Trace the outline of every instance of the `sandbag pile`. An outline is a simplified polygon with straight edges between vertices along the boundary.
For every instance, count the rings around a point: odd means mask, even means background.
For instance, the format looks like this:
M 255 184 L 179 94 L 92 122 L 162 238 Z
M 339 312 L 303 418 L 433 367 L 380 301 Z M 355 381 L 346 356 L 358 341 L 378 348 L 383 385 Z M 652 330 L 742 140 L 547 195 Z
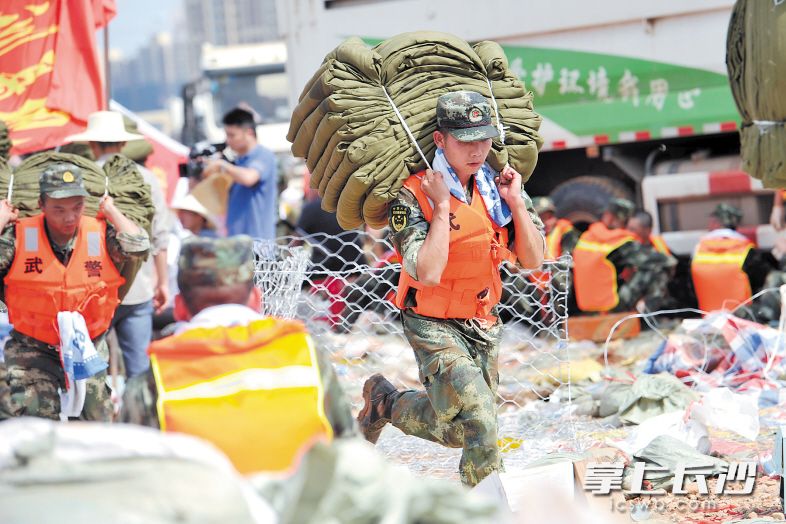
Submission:
M 502 48 L 494 42 L 481 42 L 473 47 L 455 36 L 432 31 L 400 34 L 370 49 L 359 38 L 350 38 L 327 55 L 322 65 L 305 87 L 291 119 L 288 137 L 294 156 L 305 158 L 311 174 L 311 187 L 320 191 L 323 210 L 336 212 L 339 225 L 348 230 L 365 223 L 380 229 L 387 223 L 387 204 L 396 197 L 405 179 L 411 174 L 426 168 L 426 164 L 407 135 L 388 98 L 392 99 L 429 162 L 435 151 L 432 135 L 436 128 L 436 103 L 440 95 L 459 90 L 472 90 L 487 96 L 495 114 L 490 89 L 491 85 L 505 131 L 505 140 L 495 139 L 488 161 L 494 169 L 501 170 L 508 162 L 527 179 L 534 169 L 542 139 L 538 133 L 541 119 L 533 110 L 532 96 L 510 69 Z
M 6 160 L 1 157 L 0 158 L 0 179 L 5 179 L 9 177 L 10 177 L 11 169 Z
M 8 127 L 4 121 L 0 120 L 0 160 L 8 160 L 10 151 L 12 144 L 9 134 Z
M 96 216 L 100 199 L 107 189 L 119 210 L 150 234 L 154 208 L 149 188 L 133 161 L 120 155 L 113 155 L 104 165 L 102 169 L 92 161 L 74 154 L 54 152 L 44 152 L 28 157 L 14 172 L 12 198 L 12 202 L 19 210 L 20 217 L 34 216 L 40 213 L 39 200 L 39 179 L 42 172 L 53 162 L 68 162 L 80 167 L 85 187 L 91 196 L 86 199 L 84 213 L 89 216 Z M 119 291 L 121 298 L 125 295 L 141 265 L 141 261 L 130 261 L 118 268 L 121 274 L 127 281 Z M 3 161 L 0 165 L 0 198 L 6 198 L 11 177 L 11 171 Z
M 0 119 L 0 160 L 8 160 L 8 156 L 11 151 L 11 146 L 13 145 L 11 142 L 11 138 L 8 134 L 8 125 Z
M 121 152 L 122 155 L 129 158 L 134 161 L 144 164 L 145 160 L 153 153 L 153 145 L 144 138 L 127 142 Z M 130 133 L 137 134 L 141 134 L 135 121 L 124 115 L 123 118 L 125 130 Z
M 765 2 L 754 0 L 738 0 L 734 6 L 728 32 L 727 47 L 727 68 L 733 95 L 742 119 L 741 134 L 741 153 L 743 170 L 752 176 L 761 180 L 766 188 L 786 188 L 786 150 L 783 146 L 786 141 L 786 99 L 782 96 L 786 86 L 786 61 L 783 57 L 783 50 L 786 45 L 786 34 L 782 29 L 786 19 L 786 4 L 779 2 Z
M 120 155 L 113 155 L 105 164 L 103 169 L 93 162 L 83 157 L 69 153 L 45 152 L 29 157 L 15 170 L 12 203 L 19 209 L 21 217 L 33 216 L 39 214 L 39 179 L 42 172 L 53 162 L 67 162 L 75 165 L 81 169 L 85 187 L 91 196 L 85 201 L 85 213 L 90 216 L 96 216 L 100 199 L 107 190 L 120 210 L 144 229 L 149 230 L 154 210 L 150 194 L 149 186 L 145 183 L 134 162 Z M 0 196 L 6 196 L 10 177 L 6 174 L 0 175 Z

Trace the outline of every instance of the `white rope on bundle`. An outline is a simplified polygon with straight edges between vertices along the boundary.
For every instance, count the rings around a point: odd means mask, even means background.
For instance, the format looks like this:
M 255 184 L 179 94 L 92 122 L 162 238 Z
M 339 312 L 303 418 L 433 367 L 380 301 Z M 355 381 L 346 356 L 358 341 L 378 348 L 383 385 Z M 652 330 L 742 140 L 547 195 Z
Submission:
M 430 164 L 428 160 L 423 152 L 419 146 L 414 136 L 406 122 L 384 86 L 382 86 L 383 91 L 389 102 L 392 108 L 399 119 L 406 133 L 419 154 L 426 164 L 427 168 L 430 170 L 432 169 Z
M 497 121 L 496 127 L 499 133 L 499 136 L 502 143 L 504 146 L 505 140 L 505 132 L 502 121 L 501 115 L 499 111 L 497 103 L 495 98 L 490 80 L 487 77 L 486 79 L 491 97 L 492 105 L 493 105 Z

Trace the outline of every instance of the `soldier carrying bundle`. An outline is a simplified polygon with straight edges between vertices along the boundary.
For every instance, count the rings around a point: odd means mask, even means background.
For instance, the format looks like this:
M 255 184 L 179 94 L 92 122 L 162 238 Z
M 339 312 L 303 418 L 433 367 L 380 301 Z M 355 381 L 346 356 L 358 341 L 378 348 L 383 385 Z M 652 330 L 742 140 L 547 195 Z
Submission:
M 545 248 L 542 225 L 522 185 L 533 171 L 541 141 L 537 131 L 541 118 L 532 111 L 532 96 L 509 70 L 499 45 L 487 41 L 472 47 L 454 36 L 438 33 L 410 33 L 390 39 L 369 50 L 358 39 L 351 39 L 329 54 L 301 97 L 290 127 L 294 155 L 304 156 L 312 173 L 312 188 L 319 189 L 325 210 L 336 212 L 340 225 L 352 229 L 364 221 L 377 228 L 389 222 L 393 243 L 403 262 L 395 305 L 402 309 L 403 330 L 415 353 L 425 390 L 399 391 L 381 375 L 372 375 L 363 388 L 364 407 L 357 418 L 365 438 L 375 443 L 387 422 L 405 432 L 450 447 L 464 448 L 459 470 L 463 484 L 473 485 L 500 468 L 496 413 L 497 363 L 502 325 L 495 311 L 501 295 L 500 265 L 506 261 L 529 269 L 541 266 Z

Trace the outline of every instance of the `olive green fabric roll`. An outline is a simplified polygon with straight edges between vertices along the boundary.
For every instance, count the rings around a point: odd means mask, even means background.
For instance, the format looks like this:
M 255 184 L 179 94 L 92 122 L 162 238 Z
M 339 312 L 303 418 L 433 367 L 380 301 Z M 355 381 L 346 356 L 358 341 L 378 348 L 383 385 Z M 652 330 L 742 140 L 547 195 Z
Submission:
M 505 142 L 495 139 L 487 161 L 497 171 L 509 163 L 527 179 L 533 172 L 542 140 L 538 132 L 542 118 L 534 112 L 531 94 L 511 71 L 502 48 L 494 42 L 481 42 L 473 46 L 452 35 L 434 32 L 415 32 L 399 35 L 370 48 L 357 38 L 350 38 L 328 54 L 320 67 L 305 86 L 291 120 L 288 134 L 294 156 L 304 157 L 311 174 L 311 187 L 319 191 L 324 209 L 335 213 L 343 228 L 354 228 L 365 222 L 374 227 L 383 227 L 387 221 L 387 204 L 395 198 L 408 176 L 426 168 L 426 163 L 411 141 L 388 99 L 392 99 L 426 158 L 432 159 L 436 149 L 432 137 L 436 127 L 436 102 L 440 95 L 459 90 L 473 90 L 487 97 L 494 108 L 494 123 L 500 116 L 505 130 Z
M 8 160 L 12 143 L 10 139 L 9 132 L 6 123 L 0 119 L 0 160 L 4 161 Z
M 728 32 L 726 61 L 731 90 L 742 119 L 741 134 L 742 167 L 750 175 L 761 180 L 766 188 L 786 188 L 786 150 L 783 146 L 786 142 L 786 98 L 782 95 L 786 89 L 786 62 L 782 59 L 786 53 L 786 3 L 748 0 L 738 0 L 733 9 Z
M 107 189 L 119 210 L 150 234 L 154 209 L 149 188 L 133 161 L 121 155 L 112 155 L 102 168 L 90 160 L 75 154 L 55 152 L 44 152 L 33 155 L 24 161 L 14 172 L 13 183 L 12 202 L 19 210 L 21 217 L 35 216 L 40 213 L 39 200 L 39 178 L 44 169 L 53 162 L 68 162 L 80 168 L 86 189 L 90 194 L 85 203 L 85 215 L 96 217 L 98 210 L 99 201 Z M 119 291 L 122 300 L 142 263 L 141 259 L 128 262 L 118 269 L 127 282 Z M 0 197 L 6 197 L 12 172 L 4 162 L 0 166 Z

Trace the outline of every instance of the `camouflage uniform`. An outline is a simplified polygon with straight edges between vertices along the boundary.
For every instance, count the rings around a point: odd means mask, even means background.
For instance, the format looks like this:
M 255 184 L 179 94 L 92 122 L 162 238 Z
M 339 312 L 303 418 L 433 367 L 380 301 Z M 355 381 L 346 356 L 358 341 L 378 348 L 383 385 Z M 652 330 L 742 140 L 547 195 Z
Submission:
M 498 381 L 497 363 L 502 327 L 500 319 L 489 328 L 474 320 L 440 319 L 421 316 L 405 308 L 401 313 L 404 333 L 412 347 L 419 367 L 419 376 L 426 390 L 397 392 L 390 408 L 389 421 L 403 432 L 450 447 L 463 448 L 459 471 L 462 483 L 473 486 L 501 466 L 497 441 L 497 419 L 496 396 Z M 437 107 L 438 126 L 462 141 L 480 140 L 496 136 L 497 130 L 492 126 L 489 105 L 481 95 L 455 93 L 441 97 Z M 409 190 L 403 188 L 390 207 L 400 214 L 405 207 L 407 219 L 403 228 L 394 223 L 394 213 L 390 211 L 391 241 L 402 258 L 402 268 L 417 279 L 417 257 L 430 228 L 415 197 Z M 531 220 L 542 232 L 542 225 L 526 192 L 521 190 Z M 472 121 L 471 111 L 480 111 L 482 118 L 474 127 L 461 128 L 467 117 Z M 515 250 L 515 230 L 512 222 L 507 226 L 510 236 L 510 249 Z M 467 200 L 471 201 L 474 184 L 471 179 L 467 186 Z M 414 289 L 405 300 L 405 306 L 414 306 Z
M 662 309 L 669 299 L 668 286 L 670 276 L 677 263 L 676 258 L 657 252 L 650 246 L 645 246 L 634 240 L 630 240 L 608 254 L 607 259 L 615 266 L 618 277 L 618 290 L 619 304 L 611 311 L 618 312 L 630 311 L 634 309 L 639 300 L 644 299 L 647 309 L 652 311 Z M 635 209 L 634 203 L 624 199 L 613 199 L 607 209 L 625 225 Z
M 762 289 L 771 289 L 771 291 L 763 294 L 755 300 L 751 307 L 753 315 L 753 320 L 763 323 L 769 323 L 776 322 L 780 319 L 781 309 L 781 301 L 779 289 L 782 285 L 786 284 L 786 272 L 782 269 L 770 271 L 767 275 Z M 740 316 L 746 316 L 740 313 Z
M 65 389 L 65 378 L 60 359 L 58 348 L 13 330 L 4 350 L 12 414 L 16 416 L 35 416 L 59 420 L 60 402 L 58 389 Z M 63 198 L 86 195 L 79 168 L 70 164 L 57 164 L 45 169 L 40 181 L 41 192 L 52 198 Z M 149 247 L 147 233 L 143 231 L 137 235 L 118 233 L 108 222 L 106 230 L 106 244 L 109 257 L 117 267 L 127 259 L 146 256 Z M 81 419 L 88 420 L 111 421 L 112 407 L 105 371 L 86 379 L 87 392 Z M 4 278 L 8 273 L 13 262 L 16 248 L 16 227 L 11 223 L 0 234 L 0 278 Z M 63 246 L 56 245 L 50 238 L 50 244 L 56 257 L 65 265 L 73 252 L 75 237 Z M 109 352 L 104 333 L 93 340 L 97 351 L 104 359 L 108 359 Z M 62 179 L 67 172 L 73 173 L 73 181 L 67 182 Z
M 624 244 L 611 253 L 607 257 L 623 275 L 629 270 L 633 274 L 618 285 L 619 304 L 613 311 L 619 312 L 633 310 L 639 300 L 644 299 L 647 309 L 651 311 L 662 309 L 669 299 L 668 286 L 672 270 L 676 267 L 676 259 L 658 252 L 649 246 L 645 246 L 635 241 L 631 241 Z
M 0 421 L 13 417 L 11 406 L 11 399 L 10 388 L 7 381 L 7 369 L 4 362 L 0 361 Z
M 181 292 L 199 294 L 199 287 L 215 288 L 252 282 L 254 273 L 253 242 L 250 237 L 242 235 L 223 239 L 196 237 L 186 240 L 182 247 L 178 264 L 177 282 Z M 138 424 L 156 428 L 160 428 L 157 410 L 157 387 L 152 369 L 145 373 L 131 378 L 126 385 L 120 416 L 122 422 Z M 326 415 L 336 437 L 356 435 L 355 424 L 349 406 L 334 371 L 323 350 L 318 345 L 316 355 L 325 392 L 324 405 Z M 210 311 L 205 309 L 205 318 L 210 319 Z

